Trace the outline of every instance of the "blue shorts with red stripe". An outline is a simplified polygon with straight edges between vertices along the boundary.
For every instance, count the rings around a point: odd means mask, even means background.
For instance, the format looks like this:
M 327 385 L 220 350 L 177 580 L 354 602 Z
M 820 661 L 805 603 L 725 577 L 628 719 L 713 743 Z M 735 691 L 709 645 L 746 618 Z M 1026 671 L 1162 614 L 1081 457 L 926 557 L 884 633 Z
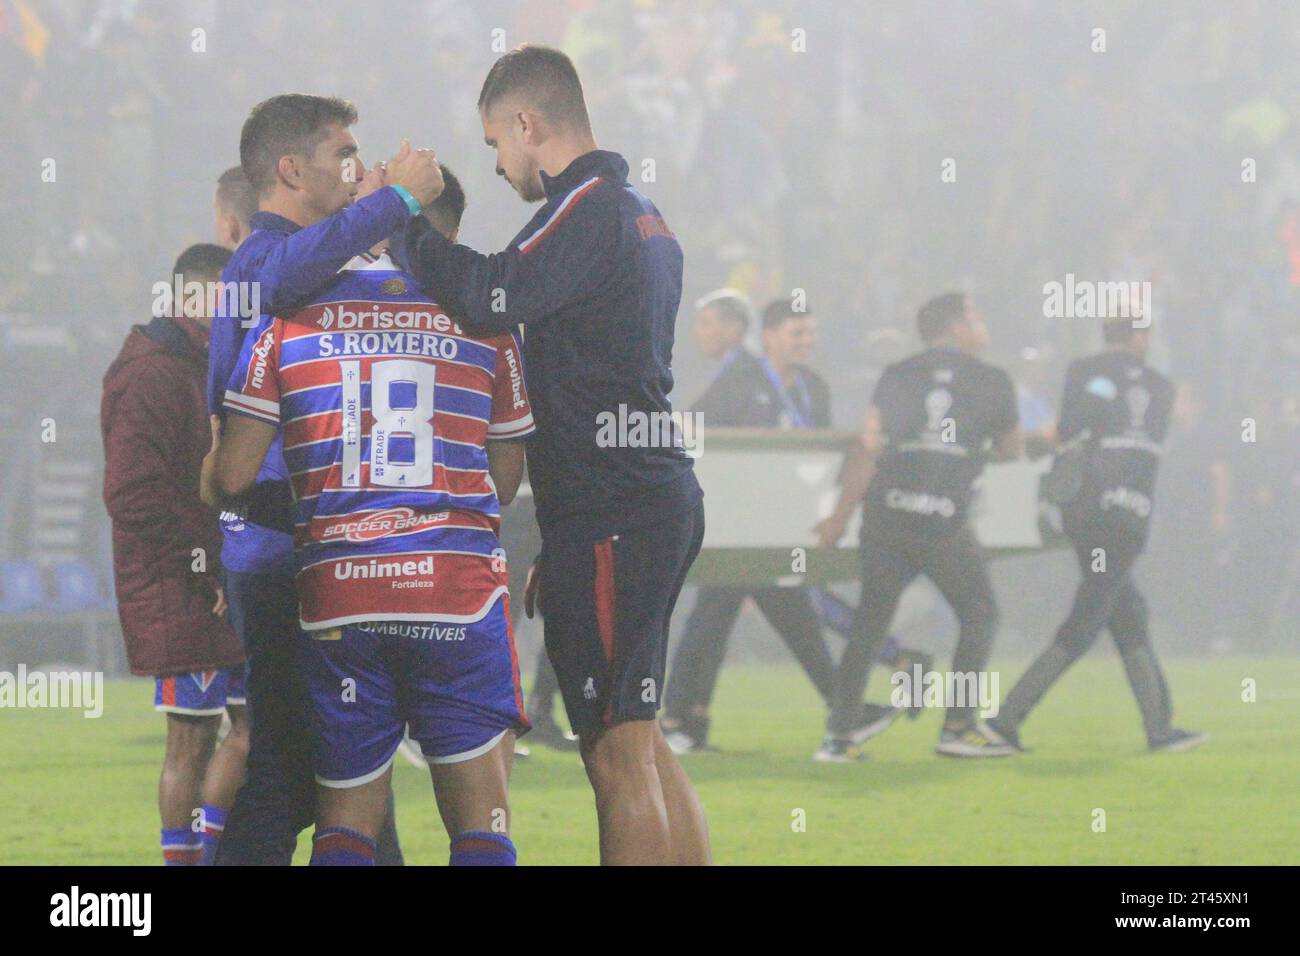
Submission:
M 502 595 L 481 620 L 472 623 L 375 621 L 300 634 L 300 663 L 312 701 L 317 782 L 342 789 L 362 785 L 382 775 L 391 763 L 408 727 L 430 764 L 465 761 L 491 750 L 507 731 L 527 732 L 517 662 L 508 612 L 508 596 Z
M 624 721 L 655 719 L 662 699 L 670 620 L 686 576 L 701 547 L 704 531 L 704 510 L 702 501 L 683 513 L 666 516 L 656 523 L 593 542 L 544 541 L 540 565 L 542 575 L 539 594 L 547 653 L 554 666 L 570 723 L 579 736 L 592 738 L 606 728 Z
M 246 702 L 246 666 L 242 664 L 229 667 L 156 677 L 155 711 L 195 716 L 219 716 L 227 706 L 243 706 Z

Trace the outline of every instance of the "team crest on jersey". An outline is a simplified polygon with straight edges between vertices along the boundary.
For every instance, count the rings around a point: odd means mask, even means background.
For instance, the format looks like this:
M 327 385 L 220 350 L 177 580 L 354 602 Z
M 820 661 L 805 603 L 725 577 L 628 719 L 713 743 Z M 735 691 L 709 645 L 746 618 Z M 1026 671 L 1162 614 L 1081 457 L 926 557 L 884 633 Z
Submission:
M 324 540 L 342 537 L 351 542 L 365 542 L 384 537 L 391 534 L 416 532 L 447 521 L 450 516 L 449 512 L 440 512 L 429 514 L 417 514 L 409 507 L 401 507 L 376 512 L 358 517 L 351 517 L 326 527 L 323 533 Z
M 216 678 L 218 672 L 214 670 L 190 672 L 189 676 L 202 692 L 206 692 Z
M 384 280 L 381 286 L 381 292 L 387 295 L 401 295 L 406 293 L 407 289 L 407 285 L 404 280 L 399 277 L 393 277 Z

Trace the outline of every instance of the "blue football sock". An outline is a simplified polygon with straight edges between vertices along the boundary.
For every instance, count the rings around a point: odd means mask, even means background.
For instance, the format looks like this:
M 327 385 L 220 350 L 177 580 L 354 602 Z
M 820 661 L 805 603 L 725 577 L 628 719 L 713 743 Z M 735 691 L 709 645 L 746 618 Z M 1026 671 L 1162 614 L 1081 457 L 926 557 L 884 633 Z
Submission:
M 318 827 L 313 838 L 313 848 L 310 862 L 311 866 L 375 866 L 375 841 L 356 831 L 343 827 Z
M 516 848 L 508 836 L 484 831 L 466 831 L 457 835 L 451 842 L 450 866 L 515 866 L 517 861 Z
M 200 864 L 202 849 L 201 836 L 189 827 L 161 828 L 161 844 L 165 865 L 170 866 L 191 866 Z
M 216 853 L 217 847 L 223 833 L 228 811 L 206 803 L 203 807 L 204 828 L 202 834 L 202 846 L 201 865 L 212 865 Z

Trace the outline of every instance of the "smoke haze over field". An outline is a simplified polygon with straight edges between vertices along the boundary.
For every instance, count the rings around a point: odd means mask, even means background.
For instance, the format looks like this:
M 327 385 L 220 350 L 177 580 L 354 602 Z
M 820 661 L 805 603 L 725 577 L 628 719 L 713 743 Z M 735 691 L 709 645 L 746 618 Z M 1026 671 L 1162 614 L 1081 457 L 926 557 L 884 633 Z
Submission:
M 1022 390 L 1022 413 L 1052 418 L 1066 363 L 1100 344 L 1100 321 L 1050 307 L 1050 284 L 1147 283 L 1155 332 L 1151 361 L 1181 387 L 1161 472 L 1155 532 L 1139 574 L 1149 584 L 1157 641 L 1177 653 L 1295 648 L 1300 617 L 1300 37 L 1300 7 L 1289 0 L 1184 3 L 901 0 L 894 2 L 639 2 L 398 0 L 379 6 L 334 0 L 308 5 L 245 0 L 67 1 L 34 6 L 36 21 L 8 15 L 0 29 L 0 156 L 10 176 L 0 233 L 0 341 L 5 355 L 0 560 L 86 558 L 105 576 L 109 570 L 96 478 L 99 380 L 130 326 L 148 320 L 154 290 L 184 246 L 211 239 L 216 177 L 238 161 L 239 129 L 254 103 L 287 90 L 340 95 L 358 106 L 356 134 L 368 164 L 392 155 L 402 137 L 433 148 L 463 181 L 468 200 L 460 241 L 489 252 L 502 248 L 532 213 L 495 174 L 474 107 L 485 72 L 502 52 L 524 41 L 558 45 L 577 63 L 599 143 L 627 157 L 633 180 L 658 206 L 686 252 L 685 290 L 677 327 L 675 404 L 686 410 L 714 373 L 691 343 L 691 302 L 720 285 L 741 288 L 759 305 L 803 289 L 820 338 L 810 363 L 831 382 L 834 425 L 856 430 L 880 367 L 917 347 L 914 316 L 919 303 L 952 287 L 970 291 L 990 324 L 989 359 L 1009 370 Z M 1075 571 L 1065 557 L 999 563 L 994 584 L 1026 592 L 1002 609 L 1009 651 L 1036 648 L 1064 609 Z M 43 420 L 59 422 L 57 448 L 40 443 Z

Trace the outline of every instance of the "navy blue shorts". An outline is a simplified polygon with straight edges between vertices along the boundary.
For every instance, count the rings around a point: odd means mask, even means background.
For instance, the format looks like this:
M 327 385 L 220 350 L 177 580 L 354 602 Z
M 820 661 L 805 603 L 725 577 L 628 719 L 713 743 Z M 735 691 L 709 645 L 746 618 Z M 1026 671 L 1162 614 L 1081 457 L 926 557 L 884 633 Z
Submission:
M 663 693 L 670 619 L 688 571 L 699 552 L 704 534 L 704 508 L 701 502 L 692 509 L 641 528 L 593 542 L 544 542 L 540 565 L 542 577 L 539 593 L 547 653 L 555 668 L 570 723 L 578 735 L 592 739 L 604 729 L 624 721 L 655 719 Z
M 313 703 L 317 783 L 338 789 L 359 786 L 381 776 L 390 765 L 407 728 L 429 763 L 452 763 L 472 759 L 495 747 L 507 731 L 527 731 L 506 597 L 502 595 L 480 621 L 464 624 L 433 622 L 372 622 L 302 633 L 300 662 Z
M 223 668 L 156 677 L 155 692 L 155 711 L 194 716 L 219 716 L 228 706 L 244 706 L 246 702 L 246 665 L 241 664 Z

